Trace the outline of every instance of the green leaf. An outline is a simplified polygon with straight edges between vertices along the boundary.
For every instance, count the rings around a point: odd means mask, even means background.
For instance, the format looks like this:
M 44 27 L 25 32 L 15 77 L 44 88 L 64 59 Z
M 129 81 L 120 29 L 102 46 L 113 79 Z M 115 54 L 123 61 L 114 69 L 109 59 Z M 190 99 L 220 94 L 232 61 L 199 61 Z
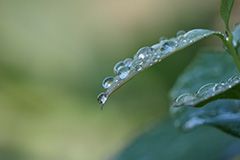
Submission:
M 101 109 L 111 95 L 115 91 L 138 74 L 151 66 L 156 63 L 161 61 L 167 57 L 202 39 L 212 35 L 216 35 L 223 39 L 224 35 L 220 32 L 203 29 L 195 29 L 186 33 L 182 31 L 178 32 L 176 37 L 162 40 L 158 43 L 150 47 L 143 47 L 134 55 L 133 59 L 129 58 L 126 59 L 117 63 L 114 68 L 115 77 L 107 77 L 103 82 L 103 87 L 108 90 L 105 91 L 107 92 L 103 92 L 98 95 L 98 101 L 101 105 Z
M 123 151 L 113 158 L 110 159 L 115 160 L 142 160 L 140 159 L 149 160 L 202 160 L 225 159 L 231 159 L 236 156 L 234 153 L 235 148 L 235 152 L 239 153 L 239 148 L 240 140 L 231 136 L 225 134 L 213 128 L 208 127 L 204 127 L 200 128 L 196 131 L 189 133 L 182 133 L 174 128 L 171 121 L 165 121 L 165 123 L 159 124 L 155 127 L 134 140 L 131 144 L 126 147 Z
M 229 31 L 229 20 L 232 8 L 234 1 L 235 0 L 221 0 L 220 13 L 222 18 L 225 23 L 225 25 L 228 31 Z
M 205 124 L 214 126 L 234 135 L 240 137 L 240 100 L 218 100 L 207 104 L 203 108 L 183 107 L 175 107 L 171 106 L 170 111 L 173 116 L 175 120 L 175 126 L 185 131 L 190 130 L 194 128 Z M 203 85 L 209 83 L 218 83 L 222 81 L 227 81 L 229 76 L 235 75 L 239 75 L 236 67 L 231 56 L 225 53 L 216 53 L 212 54 L 208 53 L 199 55 L 180 77 L 177 81 L 170 93 L 171 98 L 174 99 L 180 95 L 184 93 L 190 93 L 192 94 L 199 88 Z M 237 92 L 239 93 L 239 89 Z
M 232 32 L 233 36 L 233 44 L 236 50 L 237 51 L 240 45 L 240 23 L 237 23 L 234 28 Z
M 218 83 L 209 83 L 202 86 L 199 90 L 195 92 L 195 94 L 186 93 L 181 95 L 172 103 L 172 107 L 190 106 L 191 107 L 201 107 L 213 101 L 220 99 L 240 99 L 240 77 L 236 76 L 232 76 L 227 82 L 224 82 L 222 81 Z

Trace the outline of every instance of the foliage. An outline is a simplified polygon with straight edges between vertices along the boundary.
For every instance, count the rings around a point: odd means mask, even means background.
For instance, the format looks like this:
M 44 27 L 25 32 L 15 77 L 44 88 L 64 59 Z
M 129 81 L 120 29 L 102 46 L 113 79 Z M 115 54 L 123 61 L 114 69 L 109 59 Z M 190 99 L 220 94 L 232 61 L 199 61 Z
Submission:
M 172 103 L 170 111 L 174 119 L 174 125 L 184 131 L 188 131 L 198 126 L 205 125 L 213 126 L 222 130 L 236 137 L 240 137 L 240 79 L 239 75 L 240 69 L 240 59 L 237 53 L 239 48 L 240 40 L 240 24 L 236 24 L 232 32 L 229 27 L 229 19 L 234 0 L 222 0 L 220 10 L 221 16 L 226 26 L 226 35 L 220 32 L 203 29 L 195 29 L 187 32 L 179 31 L 175 37 L 169 39 L 161 38 L 160 42 L 150 47 L 143 47 L 134 55 L 133 59 L 129 58 L 116 64 L 114 71 L 115 77 L 107 77 L 103 82 L 103 87 L 107 90 L 98 96 L 98 100 L 102 108 L 108 99 L 110 95 L 131 79 L 141 72 L 171 55 L 198 41 L 213 35 L 219 37 L 223 42 L 226 52 L 201 52 L 180 77 L 170 92 Z M 139 149 L 135 149 L 142 157 L 150 155 L 152 156 L 156 153 L 142 153 Z M 146 145 L 154 142 L 148 139 Z M 133 149 L 137 144 L 133 144 L 129 150 Z M 141 143 L 142 139 L 140 137 L 140 141 L 136 141 L 135 143 Z M 161 147 L 160 141 L 155 145 Z M 174 143 L 172 140 L 169 140 L 170 145 Z M 127 148 L 123 154 L 129 152 Z M 129 159 L 131 155 L 127 154 Z M 132 157 L 133 159 L 137 159 L 136 157 Z M 206 159 L 202 157 L 201 159 Z

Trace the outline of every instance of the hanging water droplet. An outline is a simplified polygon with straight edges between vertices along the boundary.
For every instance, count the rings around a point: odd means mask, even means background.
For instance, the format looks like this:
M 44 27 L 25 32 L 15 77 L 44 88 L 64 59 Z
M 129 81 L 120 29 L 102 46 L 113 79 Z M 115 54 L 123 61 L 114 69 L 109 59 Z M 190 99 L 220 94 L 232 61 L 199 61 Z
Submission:
M 165 40 L 167 41 L 163 41 L 161 45 L 160 50 L 163 54 L 166 54 L 173 51 L 177 45 L 177 42 L 172 40 Z
M 128 75 L 130 71 L 130 68 L 128 67 L 122 67 L 119 71 L 118 73 L 118 77 L 121 79 L 125 79 Z
M 131 58 L 126 58 L 124 61 L 125 66 L 129 66 L 131 64 L 132 60 Z
M 193 95 L 188 93 L 184 94 L 183 94 L 178 97 L 175 101 L 176 105 L 181 105 L 185 103 L 188 103 L 195 100 L 197 98 Z
M 142 65 L 143 63 L 141 59 L 137 59 L 133 60 L 131 64 L 131 68 L 137 71 L 141 71 L 142 69 Z
M 102 85 L 104 88 L 104 89 L 108 89 L 111 85 L 113 81 L 114 78 L 112 77 L 108 77 L 103 80 Z
M 117 75 L 120 69 L 125 66 L 124 62 L 122 61 L 118 62 L 114 67 L 114 74 Z
M 98 102 L 101 104 L 105 104 L 106 100 L 107 100 L 107 96 L 105 92 L 101 92 L 103 93 L 100 93 L 97 97 Z
M 206 95 L 210 95 L 212 93 L 213 89 L 213 87 L 216 85 L 213 83 L 209 83 L 207 84 L 206 84 L 199 89 L 196 94 L 198 97 L 202 97 Z
M 185 34 L 187 32 L 183 30 L 179 30 L 176 35 L 177 37 Z

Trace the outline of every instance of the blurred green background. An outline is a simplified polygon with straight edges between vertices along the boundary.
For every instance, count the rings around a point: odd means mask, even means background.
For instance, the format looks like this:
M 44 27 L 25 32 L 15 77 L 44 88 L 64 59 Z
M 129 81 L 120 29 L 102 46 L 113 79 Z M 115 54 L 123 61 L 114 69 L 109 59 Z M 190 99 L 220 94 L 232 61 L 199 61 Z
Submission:
M 113 75 L 113 66 L 119 61 L 134 55 L 139 48 L 152 45 L 158 42 L 161 36 L 172 37 L 180 29 L 188 30 L 198 28 L 223 29 L 223 23 L 220 19 L 219 12 L 220 1 L 162 0 L 125 0 L 121 1 L 105 0 L 100 1 L 94 0 L 51 0 L 47 1 L 33 0 L 0 0 L 0 159 L 17 160 L 25 159 L 48 160 L 76 160 L 83 159 L 87 160 L 106 159 L 116 154 L 142 132 L 167 117 L 169 105 L 168 92 L 177 77 L 194 56 L 201 45 L 210 46 L 215 50 L 222 46 L 221 42 L 216 38 L 211 38 L 198 43 L 152 67 L 132 80 L 112 96 L 101 113 L 96 97 L 103 89 L 101 85 L 102 81 L 105 77 Z M 239 0 L 235 5 L 231 22 L 232 26 L 237 19 L 239 14 L 236 6 L 240 5 Z

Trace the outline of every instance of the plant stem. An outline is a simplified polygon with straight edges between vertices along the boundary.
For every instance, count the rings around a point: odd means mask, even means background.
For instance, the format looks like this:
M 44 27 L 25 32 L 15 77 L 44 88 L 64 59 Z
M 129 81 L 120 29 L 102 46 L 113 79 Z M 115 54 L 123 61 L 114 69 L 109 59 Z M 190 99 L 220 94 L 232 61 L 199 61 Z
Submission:
M 224 39 L 224 43 L 227 48 L 231 54 L 238 69 L 238 70 L 240 74 L 240 60 L 233 45 L 232 39 L 233 41 L 233 36 L 230 30 L 228 30 L 228 37 Z

